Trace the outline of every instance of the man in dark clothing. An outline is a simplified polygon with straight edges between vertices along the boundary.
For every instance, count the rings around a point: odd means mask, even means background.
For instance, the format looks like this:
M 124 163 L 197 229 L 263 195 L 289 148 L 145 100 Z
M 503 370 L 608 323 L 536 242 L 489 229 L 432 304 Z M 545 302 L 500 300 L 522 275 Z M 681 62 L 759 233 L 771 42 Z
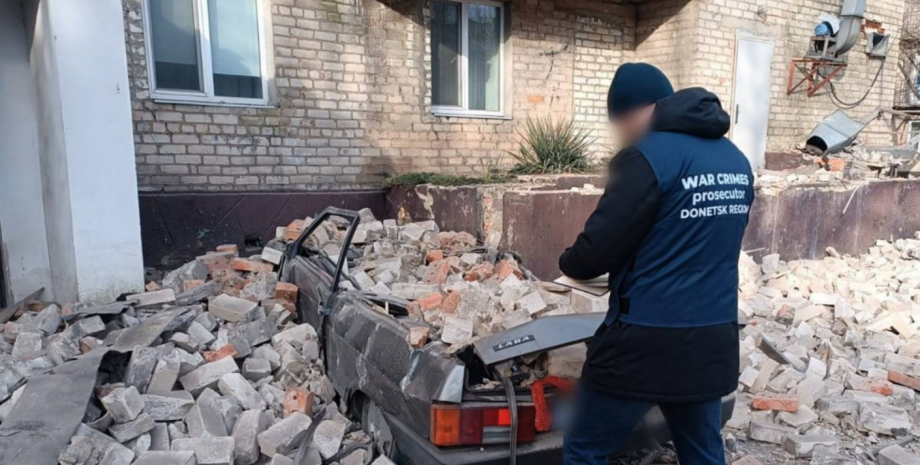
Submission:
M 668 424 L 681 465 L 725 465 L 721 433 L 721 398 L 737 389 L 739 361 L 737 313 L 738 257 L 753 195 L 753 176 L 748 160 L 725 136 L 729 128 L 729 118 L 715 95 L 698 87 L 674 92 L 666 77 L 654 66 L 639 63 L 620 66 L 608 93 L 608 111 L 625 148 L 611 160 L 609 185 L 576 241 L 560 258 L 560 270 L 574 279 L 591 279 L 609 272 L 610 305 L 607 317 L 590 343 L 583 372 L 576 415 L 564 444 L 565 465 L 606 464 L 608 455 L 616 452 L 650 408 L 658 404 Z

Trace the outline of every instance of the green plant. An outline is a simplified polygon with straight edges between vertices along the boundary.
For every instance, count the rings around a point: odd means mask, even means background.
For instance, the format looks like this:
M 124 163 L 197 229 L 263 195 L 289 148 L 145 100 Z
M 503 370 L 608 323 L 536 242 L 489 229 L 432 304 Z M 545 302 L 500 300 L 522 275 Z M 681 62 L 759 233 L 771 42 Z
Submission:
M 590 135 L 585 128 L 568 119 L 553 122 L 550 116 L 535 119 L 527 118 L 523 130 L 518 132 L 521 138 L 517 152 L 508 152 L 516 160 L 516 166 L 510 171 L 514 174 L 581 173 L 592 170 L 592 162 L 589 156 L 589 147 L 596 142 L 596 138 Z
M 382 184 L 384 188 L 390 188 L 404 186 L 413 186 L 423 184 L 431 184 L 445 186 L 454 186 L 492 183 L 505 181 L 505 178 L 499 178 L 492 176 L 485 178 L 453 175 L 425 172 L 411 172 L 387 177 L 384 179 Z
M 480 158 L 478 162 L 482 173 L 482 179 L 487 183 L 503 183 L 508 180 L 508 176 L 502 169 L 502 165 L 505 157 L 501 154 L 496 157 L 488 157 Z

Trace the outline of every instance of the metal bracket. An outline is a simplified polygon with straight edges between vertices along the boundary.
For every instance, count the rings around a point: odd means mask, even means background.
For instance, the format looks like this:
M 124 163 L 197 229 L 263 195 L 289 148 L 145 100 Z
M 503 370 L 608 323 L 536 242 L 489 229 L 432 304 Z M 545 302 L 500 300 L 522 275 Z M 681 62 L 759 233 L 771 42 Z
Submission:
M 819 90 L 829 83 L 833 77 L 845 68 L 847 64 L 843 62 L 836 62 L 825 60 L 803 59 L 795 59 L 791 61 L 789 70 L 787 86 L 787 95 L 791 94 L 804 83 L 807 83 L 807 87 L 806 96 L 811 97 Z M 795 74 L 796 70 L 800 70 L 805 76 L 794 84 Z M 823 76 L 818 73 L 822 68 L 832 68 L 830 72 Z

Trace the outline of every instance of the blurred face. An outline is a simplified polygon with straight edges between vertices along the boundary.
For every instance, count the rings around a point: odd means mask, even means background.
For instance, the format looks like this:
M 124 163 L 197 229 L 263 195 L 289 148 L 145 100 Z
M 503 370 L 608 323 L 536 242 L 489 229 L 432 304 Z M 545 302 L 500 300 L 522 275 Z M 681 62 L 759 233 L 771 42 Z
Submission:
M 631 112 L 616 118 L 612 121 L 615 134 L 619 143 L 624 146 L 635 144 L 650 130 L 652 115 L 655 108 L 655 104 L 637 109 Z

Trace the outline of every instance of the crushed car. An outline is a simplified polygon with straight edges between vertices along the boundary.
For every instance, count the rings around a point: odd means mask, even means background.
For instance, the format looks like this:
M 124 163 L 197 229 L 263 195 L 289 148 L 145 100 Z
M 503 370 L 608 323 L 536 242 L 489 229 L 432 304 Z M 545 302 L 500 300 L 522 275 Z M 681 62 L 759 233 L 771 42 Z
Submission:
M 576 313 L 552 310 L 537 318 L 516 319 L 511 325 L 506 320 L 519 311 L 513 302 L 503 321 L 473 337 L 458 342 L 440 320 L 434 321 L 418 305 L 425 295 L 409 299 L 390 294 L 382 283 L 359 279 L 362 256 L 380 245 L 354 245 L 356 234 L 366 244 L 369 229 L 392 241 L 381 247 L 406 248 L 399 241 L 402 227 L 392 222 L 380 225 L 354 211 L 330 208 L 320 214 L 284 249 L 280 279 L 298 286 L 297 313 L 301 321 L 315 327 L 324 355 L 326 374 L 351 414 L 374 439 L 379 449 L 399 464 L 482 464 L 561 462 L 567 389 L 557 385 L 540 386 L 540 399 L 535 399 L 535 382 L 549 373 L 542 368 L 531 368 L 544 354 L 587 342 L 604 319 L 603 312 Z M 618 454 L 649 449 L 649 460 L 662 452 L 660 444 L 670 439 L 661 413 L 654 409 Z M 407 233 L 417 242 L 438 246 L 437 236 L 414 229 Z M 419 286 L 431 284 L 430 275 L 439 263 L 419 264 L 424 275 Z M 473 243 L 461 248 L 445 247 L 447 257 L 469 255 Z M 723 424 L 730 418 L 735 400 L 731 395 L 723 400 Z M 504 257 L 496 251 L 485 251 L 479 255 L 494 266 Z M 331 247 L 313 237 L 339 235 L 336 247 Z M 535 282 L 524 270 L 517 279 Z M 475 266 L 476 258 L 467 256 L 463 259 Z M 418 332 L 441 337 L 418 338 Z M 409 248 L 413 255 L 426 252 Z M 328 231 L 331 222 L 338 231 Z M 470 282 L 469 273 L 462 274 Z

